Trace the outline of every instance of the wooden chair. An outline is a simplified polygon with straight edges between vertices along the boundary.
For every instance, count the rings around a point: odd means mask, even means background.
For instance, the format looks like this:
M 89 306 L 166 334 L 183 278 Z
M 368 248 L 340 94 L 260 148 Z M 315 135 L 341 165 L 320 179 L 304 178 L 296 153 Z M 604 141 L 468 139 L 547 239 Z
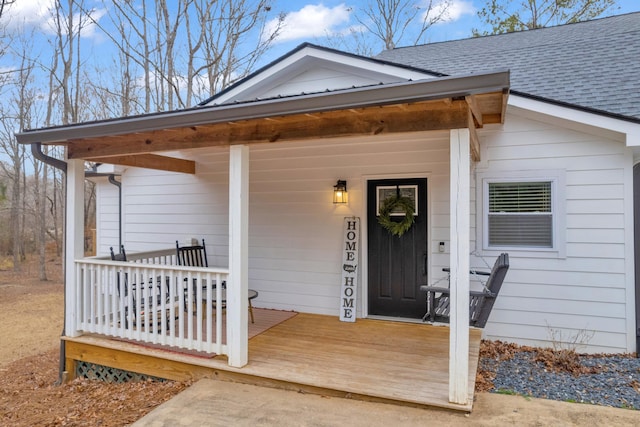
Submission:
M 509 258 L 507 253 L 502 253 L 496 260 L 491 272 L 472 270 L 469 273 L 476 278 L 479 278 L 483 286 L 483 291 L 471 291 L 469 301 L 470 326 L 484 328 L 501 287 L 509 267 Z M 423 321 L 437 322 L 449 322 L 450 302 L 450 289 L 447 287 L 440 287 L 429 285 L 421 285 L 420 290 L 426 292 L 426 312 L 423 317 Z M 482 282 L 482 277 L 486 277 L 486 282 Z M 446 267 L 443 271 L 450 271 Z

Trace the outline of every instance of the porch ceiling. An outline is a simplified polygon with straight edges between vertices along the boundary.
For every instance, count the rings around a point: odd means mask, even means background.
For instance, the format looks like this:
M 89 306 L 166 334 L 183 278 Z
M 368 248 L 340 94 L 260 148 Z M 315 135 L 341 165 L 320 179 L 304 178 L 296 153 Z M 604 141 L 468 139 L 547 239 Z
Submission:
M 186 173 L 195 173 L 195 161 L 157 155 L 162 152 L 217 146 L 282 142 L 311 139 L 465 128 L 471 129 L 472 158 L 479 161 L 480 151 L 476 129 L 488 124 L 503 123 L 509 87 L 509 72 L 504 72 L 385 85 L 237 104 L 195 108 L 179 112 L 165 113 L 24 132 L 17 135 L 18 142 L 66 145 L 68 158 Z

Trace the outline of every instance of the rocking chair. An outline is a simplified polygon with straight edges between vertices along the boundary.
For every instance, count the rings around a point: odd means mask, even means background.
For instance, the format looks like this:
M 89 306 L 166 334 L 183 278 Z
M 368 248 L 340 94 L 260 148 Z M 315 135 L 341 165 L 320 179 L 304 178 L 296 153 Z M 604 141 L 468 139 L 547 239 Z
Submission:
M 484 329 L 509 267 L 509 258 L 507 253 L 502 253 L 497 259 L 490 273 L 471 269 L 470 274 L 476 278 L 486 277 L 486 282 L 480 281 L 483 285 L 483 291 L 471 291 L 469 301 L 469 314 L 470 326 Z M 422 321 L 439 322 L 449 323 L 450 305 L 450 288 L 438 287 L 430 285 L 421 285 L 420 290 L 426 292 L 426 311 Z M 448 267 L 443 269 L 443 271 L 449 271 Z

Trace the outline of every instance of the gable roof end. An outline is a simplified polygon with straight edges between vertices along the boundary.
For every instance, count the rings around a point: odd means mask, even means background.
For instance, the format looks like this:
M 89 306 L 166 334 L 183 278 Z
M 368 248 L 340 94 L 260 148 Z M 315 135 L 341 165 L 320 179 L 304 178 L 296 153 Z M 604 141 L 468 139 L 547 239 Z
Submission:
M 270 97 L 299 95 L 303 93 L 359 87 L 375 84 L 381 84 L 438 77 L 443 75 L 401 64 L 397 64 L 311 44 L 305 43 L 254 72 L 199 104 L 201 106 L 250 101 Z M 324 80 L 328 86 L 307 90 L 310 80 L 320 84 Z M 293 84 L 299 78 L 298 85 Z

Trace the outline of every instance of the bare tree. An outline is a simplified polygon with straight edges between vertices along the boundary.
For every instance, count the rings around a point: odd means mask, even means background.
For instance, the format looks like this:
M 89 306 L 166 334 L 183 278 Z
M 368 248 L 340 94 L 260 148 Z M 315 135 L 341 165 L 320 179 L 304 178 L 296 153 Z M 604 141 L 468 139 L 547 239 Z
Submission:
M 0 104 L 0 148 L 11 162 L 7 167 L 4 163 L 0 163 L 5 173 L 10 179 L 10 186 L 11 202 L 10 206 L 11 242 L 14 270 L 19 271 L 24 252 L 23 244 L 24 220 L 24 166 L 25 153 L 24 146 L 18 144 L 14 136 L 15 130 L 24 128 L 31 120 L 32 104 L 35 97 L 33 92 L 29 90 L 29 83 L 34 66 L 24 54 L 16 72 L 13 83 L 15 90 L 11 92 L 11 96 L 6 104 Z
M 56 32 L 56 36 L 53 42 L 55 46 L 54 54 L 61 65 L 58 70 L 59 74 L 53 74 L 57 81 L 57 85 L 54 92 L 58 92 L 61 96 L 62 107 L 60 111 L 62 125 L 76 122 L 77 114 L 74 91 L 77 93 L 77 85 L 74 85 L 73 74 L 74 74 L 75 56 L 81 55 L 77 50 L 76 40 L 79 39 L 81 27 L 78 26 L 76 15 L 74 8 L 74 0 L 67 0 L 66 6 L 62 0 L 56 0 L 55 4 L 55 8 L 52 12 Z
M 0 146 L 11 163 L 0 162 L 0 164 L 9 180 L 9 195 L 10 199 L 9 212 L 9 220 L 11 233 L 9 237 L 13 262 L 14 270 L 19 271 L 20 267 L 21 240 L 20 235 L 20 223 L 21 189 L 22 163 L 24 152 L 16 142 L 13 133 L 16 116 L 10 116 L 10 113 L 3 108 L 0 111 Z
M 221 90 L 249 73 L 260 58 L 266 53 L 281 30 L 285 15 L 280 13 L 277 18 L 277 22 L 270 33 L 265 33 L 266 20 L 271 8 L 268 1 L 264 0 L 255 1 L 249 0 L 220 0 L 205 14 L 198 15 L 205 35 L 205 40 L 203 48 L 205 60 L 201 68 L 206 68 L 209 95 Z M 263 36 L 258 39 L 250 40 L 249 35 L 257 30 Z
M 6 7 L 14 3 L 16 1 L 14 0 L 0 0 L 0 17 L 1 17 Z
M 144 112 L 149 112 L 188 107 L 218 91 L 250 72 L 257 62 L 270 47 L 280 30 L 285 15 L 278 15 L 276 28 L 269 35 L 263 32 L 272 10 L 267 0 L 182 0 L 170 4 L 164 0 L 143 1 L 135 5 L 131 2 L 103 1 L 110 6 L 109 18 L 117 33 L 110 32 L 102 23 L 96 21 L 130 65 L 126 70 L 135 82 L 143 81 L 145 93 Z M 130 101 L 139 105 L 139 99 L 135 95 Z
M 616 0 L 524 0 L 514 6 L 514 2 L 503 0 L 488 0 L 485 5 L 478 13 L 481 20 L 492 28 L 488 31 L 473 30 L 473 35 L 478 36 L 492 34 L 498 34 L 546 27 L 552 25 L 559 25 L 589 20 L 597 17 L 612 9 L 616 4 Z
M 42 282 L 47 280 L 46 261 L 46 233 L 47 225 L 45 204 L 47 187 L 47 174 L 48 168 L 46 164 L 33 159 L 32 165 L 34 172 L 34 188 L 35 198 L 34 202 L 35 234 L 35 238 L 39 261 L 39 278 Z
M 424 42 L 425 33 L 433 25 L 446 19 L 451 4 L 451 0 L 432 0 L 417 2 L 402 0 L 370 0 L 355 16 L 357 21 L 374 37 L 380 41 L 385 49 L 392 49 L 400 43 L 407 45 L 414 45 Z
M 0 21 L 0 58 L 4 58 L 6 47 L 10 45 L 12 36 L 13 35 L 5 33 L 4 28 L 4 21 Z M 12 71 L 0 70 L 0 96 L 3 91 L 7 87 L 6 83 L 11 77 Z M 14 0 L 0 0 L 0 20 L 2 17 L 2 15 L 5 10 L 5 8 L 14 2 Z
M 49 39 L 51 46 L 51 63 L 47 70 L 49 79 L 49 84 L 45 120 L 45 125 L 51 125 L 57 123 L 68 124 L 91 118 L 86 113 L 89 102 L 86 95 L 87 78 L 83 70 L 81 46 L 81 39 L 83 32 L 93 21 L 85 12 L 83 1 L 71 0 L 56 0 L 54 6 L 50 12 L 55 32 L 55 36 Z M 55 239 L 58 254 L 61 250 L 60 216 L 63 188 L 63 184 L 59 173 L 54 168 L 53 173 L 53 186 L 51 194 L 47 195 L 52 220 L 53 232 L 46 231 Z M 63 154 L 58 152 L 57 156 L 62 158 Z
M 5 33 L 0 34 L 0 56 L 15 67 L 9 71 L 5 66 L 0 72 L 0 94 L 5 102 L 0 103 L 0 199 L 2 210 L 0 229 L 7 235 L 0 244 L 14 253 L 14 264 L 18 269 L 25 242 L 29 243 L 29 250 L 37 249 L 41 265 L 40 278 L 46 280 L 45 243 L 53 239 L 60 255 L 62 246 L 63 177 L 61 172 L 31 158 L 24 146 L 16 143 L 13 132 L 19 130 L 191 106 L 248 74 L 271 46 L 282 25 L 284 15 L 278 15 L 275 30 L 265 35 L 265 28 L 274 14 L 268 0 L 140 0 L 134 1 L 102 0 L 111 22 L 102 22 L 109 28 L 101 27 L 111 46 L 116 46 L 116 54 L 111 64 L 101 55 L 94 55 L 86 50 L 84 34 L 89 25 L 100 25 L 99 13 L 88 7 L 100 2 L 81 0 L 54 0 L 46 21 L 53 25 L 44 34 L 40 26 L 33 26 L 32 33 L 20 40 L 10 41 Z M 95 190 L 88 184 L 85 200 L 88 223 L 94 218 Z M 61 148 L 42 147 L 46 154 L 60 158 L 65 155 Z M 6 9 L 15 0 L 0 0 L 0 16 Z M 27 32 L 29 23 L 24 29 L 14 33 Z M 41 81 L 43 88 L 35 87 Z

